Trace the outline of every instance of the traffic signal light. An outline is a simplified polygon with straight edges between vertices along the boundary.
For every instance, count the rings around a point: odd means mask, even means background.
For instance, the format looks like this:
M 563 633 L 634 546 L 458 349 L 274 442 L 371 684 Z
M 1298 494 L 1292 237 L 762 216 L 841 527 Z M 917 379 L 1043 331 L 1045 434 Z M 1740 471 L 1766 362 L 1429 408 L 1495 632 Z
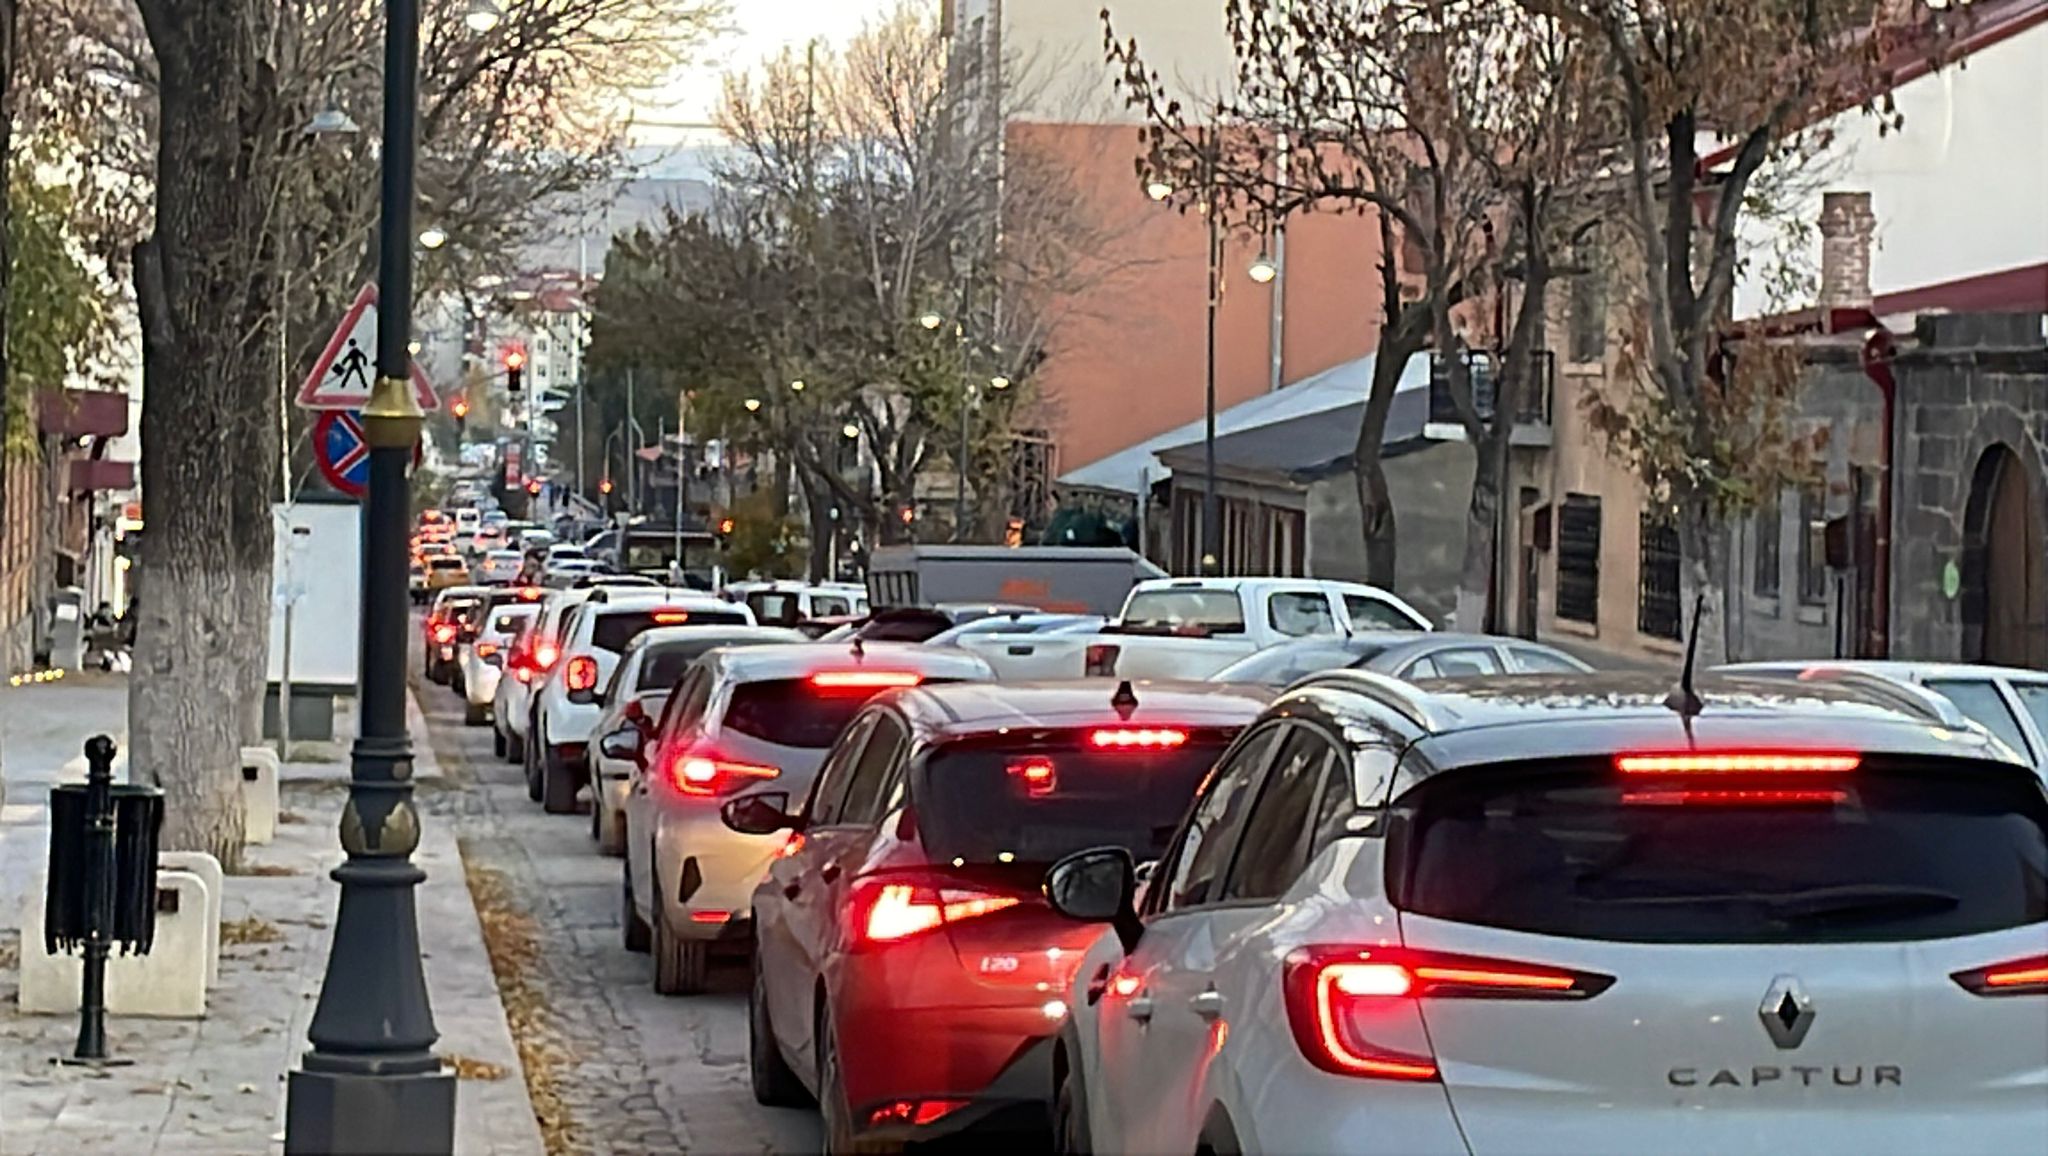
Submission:
M 718 533 L 724 536 L 728 536 L 732 534 L 736 527 L 736 523 L 734 519 L 730 517 L 726 517 L 719 522 Z
M 512 348 L 504 354 L 503 362 L 506 373 L 507 390 L 509 394 L 516 396 L 523 392 L 523 370 L 526 364 L 526 356 L 522 349 Z
M 600 479 L 598 488 L 601 494 L 608 495 L 613 492 L 614 484 L 608 475 Z
M 531 478 L 527 481 L 526 488 L 529 495 L 534 496 L 538 496 L 542 490 L 542 483 L 540 479 L 536 478 Z
M 466 431 L 466 419 L 470 408 L 464 396 L 457 396 L 450 405 L 450 412 L 456 424 L 459 439 Z

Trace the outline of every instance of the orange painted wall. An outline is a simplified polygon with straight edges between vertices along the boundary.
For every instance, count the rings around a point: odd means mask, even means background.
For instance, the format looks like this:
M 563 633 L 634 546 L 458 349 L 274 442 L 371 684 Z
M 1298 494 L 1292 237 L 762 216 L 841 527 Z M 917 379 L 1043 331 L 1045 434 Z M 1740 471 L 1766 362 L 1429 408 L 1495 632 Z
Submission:
M 1057 304 L 1046 360 L 1036 377 L 1044 424 L 1055 438 L 1060 473 L 1077 468 L 1200 417 L 1204 413 L 1207 241 L 1203 219 L 1148 200 L 1135 173 L 1139 130 L 1131 125 L 1016 123 L 1008 131 L 1013 164 L 1044 164 L 1067 174 L 1082 220 L 1075 229 L 1094 243 L 1098 265 Z M 1368 215 L 1307 214 L 1292 219 L 1288 231 L 1284 382 L 1291 382 L 1372 352 L 1379 328 L 1377 225 Z M 1219 410 L 1261 394 L 1269 387 L 1272 286 L 1259 286 L 1245 272 L 1262 246 L 1254 236 L 1234 233 L 1224 242 L 1224 298 L 1218 321 L 1217 370 Z

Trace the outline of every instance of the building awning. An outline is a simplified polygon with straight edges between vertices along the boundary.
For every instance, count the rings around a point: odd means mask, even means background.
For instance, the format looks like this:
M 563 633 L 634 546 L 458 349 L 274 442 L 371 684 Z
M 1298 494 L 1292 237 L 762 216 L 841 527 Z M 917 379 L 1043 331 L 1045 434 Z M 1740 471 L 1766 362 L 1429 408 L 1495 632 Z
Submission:
M 1370 390 L 1377 355 L 1368 355 L 1219 412 L 1216 421 L 1219 444 L 1228 436 L 1285 423 L 1343 428 L 1344 453 L 1348 453 L 1357 428 L 1355 414 Z M 1059 487 L 1134 495 L 1171 474 L 1160 453 L 1204 441 L 1206 421 L 1199 419 L 1060 476 Z M 1429 356 L 1422 352 L 1410 358 L 1397 384 L 1396 411 L 1413 404 L 1426 419 L 1429 378 Z M 1350 421 L 1304 421 L 1350 407 L 1354 415 Z

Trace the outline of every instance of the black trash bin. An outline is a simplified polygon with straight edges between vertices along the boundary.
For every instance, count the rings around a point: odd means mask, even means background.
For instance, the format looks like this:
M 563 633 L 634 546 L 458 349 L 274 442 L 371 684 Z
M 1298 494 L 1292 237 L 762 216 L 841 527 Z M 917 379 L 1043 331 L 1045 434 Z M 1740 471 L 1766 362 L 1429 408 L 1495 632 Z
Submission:
M 164 802 L 159 788 L 119 783 L 111 788 L 115 827 L 115 875 L 111 882 L 113 919 L 109 938 L 126 954 L 147 954 L 153 941 L 156 906 L 156 868 Z M 53 953 L 80 949 L 87 936 L 87 874 L 91 867 L 90 834 L 90 787 L 85 784 L 65 784 L 52 788 L 49 875 L 45 914 L 46 950 Z

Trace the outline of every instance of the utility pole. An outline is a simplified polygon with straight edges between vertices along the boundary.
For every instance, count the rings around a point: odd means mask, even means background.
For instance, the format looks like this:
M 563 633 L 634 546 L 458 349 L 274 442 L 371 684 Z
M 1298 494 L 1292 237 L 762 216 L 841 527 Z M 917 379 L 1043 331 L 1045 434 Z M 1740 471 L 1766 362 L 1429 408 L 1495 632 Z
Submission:
M 1221 291 L 1222 243 L 1217 188 L 1218 140 L 1213 126 L 1205 132 L 1203 208 L 1207 227 L 1208 290 L 1206 324 L 1206 361 L 1203 507 L 1201 572 L 1206 575 L 1220 574 L 1220 505 L 1216 464 L 1217 409 L 1217 330 Z
M 327 965 L 300 1069 L 289 1074 L 284 1149 L 286 1154 L 453 1153 L 457 1080 L 432 1050 L 438 1038 L 423 969 L 415 896 L 424 874 L 411 858 L 419 843 L 422 818 L 413 799 L 413 749 L 406 722 L 409 604 L 410 464 L 424 420 L 411 380 L 411 353 L 419 17 L 418 0 L 386 0 L 377 362 L 377 380 L 362 416 L 370 454 L 365 506 L 358 735 L 352 747 L 350 790 L 339 828 L 346 860 L 331 873 L 341 888 Z

